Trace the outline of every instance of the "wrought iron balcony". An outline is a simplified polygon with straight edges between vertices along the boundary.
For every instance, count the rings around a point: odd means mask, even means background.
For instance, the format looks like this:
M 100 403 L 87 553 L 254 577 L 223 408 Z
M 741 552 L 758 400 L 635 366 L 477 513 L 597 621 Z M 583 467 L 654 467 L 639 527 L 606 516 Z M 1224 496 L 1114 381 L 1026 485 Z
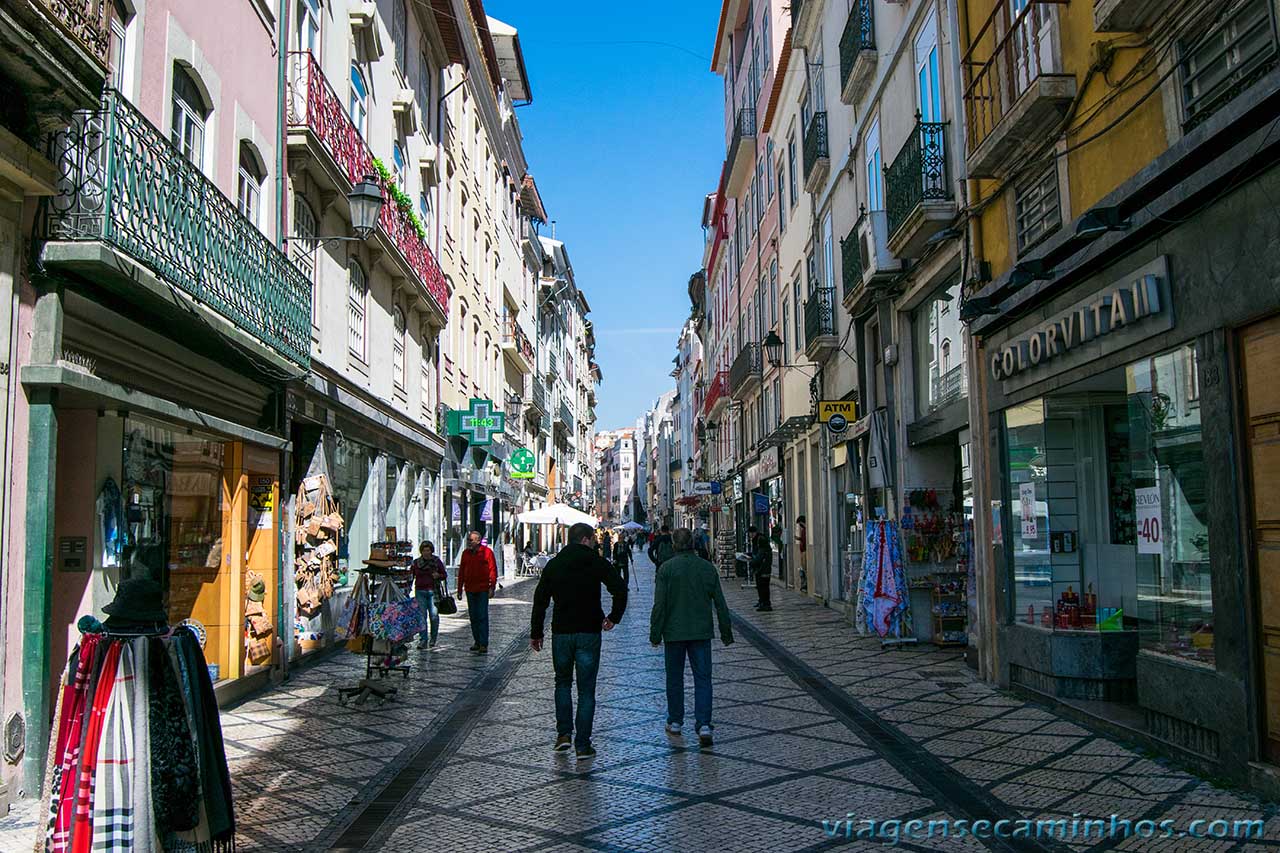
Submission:
M 547 372 L 548 380 L 553 382 L 558 375 L 558 359 L 554 350 L 548 350 L 548 370 Z
M 929 406 L 931 410 L 939 409 L 967 395 L 967 364 L 963 360 L 960 364 L 939 375 L 932 375 L 931 381 Z
M 503 319 L 502 346 L 504 351 L 522 373 L 528 373 L 532 370 L 536 360 L 533 347 L 527 336 L 515 318 L 508 316 Z
M 728 392 L 729 384 L 729 371 L 721 370 L 715 373 L 708 387 L 703 406 L 703 414 L 709 418 L 714 418 L 729 400 Z
M 863 280 L 864 266 L 861 252 L 860 225 L 862 220 L 858 220 L 851 229 L 847 237 L 841 240 L 841 251 L 843 298 L 846 303 L 851 302 L 862 290 L 864 284 Z
M 565 401 L 561 401 L 557 411 L 554 425 L 563 427 L 566 432 L 572 432 L 574 428 L 574 418 L 568 405 Z
M 296 365 L 309 366 L 312 292 L 308 279 L 167 137 L 120 95 L 108 90 L 97 110 L 77 112 L 70 127 L 52 135 L 50 154 L 60 176 L 56 194 L 48 200 L 40 230 L 48 242 L 44 250 L 45 263 L 84 269 L 85 260 L 71 243 L 104 242 L 156 275 L 165 285 L 183 291 L 197 307 L 208 310 Z M 101 263 L 103 279 L 123 279 L 130 298 L 141 298 L 144 286 L 130 270 L 118 270 L 105 258 Z
M 1069 0 L 1029 0 L 1014 16 L 1010 4 L 998 3 L 972 40 L 962 64 L 974 70 L 963 97 L 966 114 L 966 165 L 971 175 L 994 178 L 1019 165 L 1026 151 L 1043 141 L 1044 130 L 1061 120 L 1076 96 L 1075 75 L 1061 73 L 1055 51 L 1057 10 Z
M 829 157 L 827 127 L 827 112 L 814 113 L 804 131 L 803 160 L 805 190 L 811 193 L 816 192 L 825 180 L 829 171 Z
M 738 400 L 740 394 L 746 391 L 759 382 L 762 372 L 761 345 L 757 342 L 748 342 L 742 347 L 731 366 L 729 373 L 729 391 Z
M 289 54 L 288 126 L 291 133 L 306 133 L 324 153 L 345 181 L 348 188 L 369 175 L 378 176 L 372 153 L 312 54 L 294 51 Z M 438 310 L 442 322 L 448 315 L 449 288 L 438 262 L 410 217 L 410 211 L 400 209 L 393 201 L 382 205 L 378 229 L 404 267 L 417 279 Z M 384 196 L 390 198 L 384 186 Z
M 814 358 L 835 347 L 836 343 L 835 330 L 834 287 L 820 287 L 815 289 L 804 305 L 805 349 L 807 357 Z
M 733 134 L 728 152 L 727 166 L 728 170 L 726 192 L 730 195 L 738 195 L 745 187 L 755 170 L 756 156 L 755 144 L 756 134 L 756 112 L 754 108 L 745 107 L 739 109 L 736 114 Z
M 854 104 L 876 67 L 877 59 L 872 0 L 855 0 L 839 42 L 840 62 L 840 77 L 842 84 L 841 101 L 847 104 Z
M 529 403 L 537 412 L 545 415 L 549 413 L 546 388 L 541 379 L 535 377 L 531 383 L 531 394 Z
M 923 122 L 918 120 L 916 126 L 886 171 L 886 207 L 890 249 L 900 257 L 913 257 L 918 255 L 928 237 L 942 229 L 955 216 L 947 153 L 947 122 Z

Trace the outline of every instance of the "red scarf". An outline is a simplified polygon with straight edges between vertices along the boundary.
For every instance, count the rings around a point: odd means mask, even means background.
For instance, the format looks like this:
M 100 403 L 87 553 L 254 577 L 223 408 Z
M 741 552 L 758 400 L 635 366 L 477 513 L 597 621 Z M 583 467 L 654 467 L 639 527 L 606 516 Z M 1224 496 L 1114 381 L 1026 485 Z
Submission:
M 83 754 L 75 788 L 75 808 L 70 849 L 71 853 L 89 853 L 93 842 L 92 811 L 96 765 L 104 721 L 115 682 L 121 649 L 121 642 L 112 642 L 106 652 L 99 676 L 83 744 Z
M 56 751 L 57 763 L 60 768 L 56 807 L 51 806 L 54 816 L 51 850 L 55 853 L 65 853 L 68 849 L 72 817 L 74 812 L 75 774 L 79 757 L 84 714 L 87 703 L 90 678 L 101 637 L 97 634 L 85 634 L 81 639 L 76 671 L 71 684 L 63 688 L 63 713 L 59 727 Z

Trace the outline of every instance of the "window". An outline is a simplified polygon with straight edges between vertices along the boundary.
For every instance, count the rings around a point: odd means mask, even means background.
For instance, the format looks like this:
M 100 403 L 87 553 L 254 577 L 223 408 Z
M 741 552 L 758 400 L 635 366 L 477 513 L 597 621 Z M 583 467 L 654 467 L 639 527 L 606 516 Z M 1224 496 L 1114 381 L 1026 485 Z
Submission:
M 402 75 L 406 75 L 407 9 L 405 0 L 393 0 L 391 37 L 393 42 L 396 68 Z
M 880 144 L 880 132 L 877 118 L 872 124 L 865 137 L 864 144 L 867 188 L 867 210 L 872 211 L 884 210 L 883 176 L 883 165 Z
M 394 386 L 397 390 L 404 391 L 406 378 L 405 371 L 407 327 L 404 311 L 397 305 L 393 310 L 393 325 L 394 329 L 393 342 L 393 360 L 392 369 Z
M 938 73 L 937 28 L 934 14 L 928 14 L 923 28 L 916 38 L 914 46 L 917 82 L 918 86 L 918 106 L 921 122 L 942 122 Z
M 358 132 L 363 136 L 367 136 L 368 94 L 368 90 L 364 75 L 358 66 L 353 63 L 350 69 L 350 82 L 349 115 Z
M 296 237 L 296 251 L 289 252 L 295 263 L 312 285 L 312 328 L 319 330 L 320 308 L 319 292 L 314 283 L 314 254 L 317 244 L 317 224 L 312 208 L 299 196 L 295 196 L 293 215 L 293 230 Z
M 110 23 L 108 54 L 110 72 L 109 85 L 117 91 L 125 91 L 125 64 L 127 60 L 127 27 L 132 16 L 121 0 L 113 0 L 113 12 Z
M 406 159 L 403 147 L 398 141 L 393 144 L 392 158 L 393 160 L 393 181 L 395 185 L 403 190 L 406 185 Z
M 367 322 L 366 311 L 368 288 L 365 272 L 353 257 L 348 264 L 348 343 L 350 355 L 363 363 L 367 361 L 366 340 Z
M 823 286 L 831 293 L 834 288 L 834 245 L 832 216 L 829 212 L 823 220 L 822 240 Z
M 173 70 L 173 83 L 171 140 L 190 161 L 199 167 L 203 167 L 203 153 L 205 125 L 211 111 L 206 105 L 204 97 L 194 79 L 184 66 L 175 63 Z
M 773 198 L 774 190 L 773 157 L 773 142 L 771 137 L 766 140 L 765 166 L 766 172 L 765 179 L 767 191 L 767 201 L 771 202 Z
M 432 212 L 430 194 L 425 188 L 419 194 L 419 216 L 424 229 L 429 233 L 431 229 L 431 220 Z
M 779 202 L 779 232 L 785 232 L 787 220 L 787 203 L 785 193 L 785 171 L 783 162 L 779 159 L 776 169 L 777 191 Z
M 793 211 L 797 204 L 798 198 L 797 173 L 797 154 L 795 137 L 794 132 L 788 136 L 787 151 L 787 178 L 790 189 L 790 194 L 789 198 L 791 207 Z
M 423 46 L 420 51 L 418 68 L 417 91 L 421 113 L 420 122 L 425 134 L 430 138 L 432 123 L 432 89 L 433 73 L 424 41 Z
M 793 296 L 792 301 L 795 314 L 794 317 L 794 330 L 795 340 L 797 345 L 801 339 L 802 331 L 802 317 L 801 284 L 798 278 L 793 283 Z
M 1191 129 L 1274 66 L 1276 57 L 1276 38 L 1270 0 L 1246 0 L 1224 15 L 1215 15 L 1215 23 L 1196 38 L 1185 40 L 1180 49 L 1184 128 Z
M 784 339 L 784 361 L 789 360 L 789 346 L 786 341 L 788 330 L 790 326 L 789 320 L 790 316 L 790 303 L 784 299 L 782 306 L 782 312 L 781 335 Z
M 960 364 L 952 364 L 952 340 L 958 340 L 963 331 L 956 312 L 950 311 L 949 306 L 960 297 L 960 283 L 954 283 L 932 293 L 911 315 L 914 353 L 916 416 L 923 417 L 967 396 L 967 375 L 962 358 Z
M 1031 181 L 1018 189 L 1015 195 L 1015 209 L 1017 244 L 1020 252 L 1033 245 L 1057 229 L 1061 222 L 1056 158 L 1052 158 L 1045 170 Z
M 241 141 L 238 167 L 237 206 L 241 214 L 256 225 L 260 225 L 259 220 L 261 187 L 264 180 L 263 170 L 259 167 L 257 156 L 247 141 Z
M 762 16 L 760 41 L 762 49 L 762 65 L 763 71 L 766 77 L 771 64 L 770 15 L 767 5 Z
M 320 25 L 320 0 L 297 0 L 295 8 L 295 49 L 308 52 L 318 58 Z
M 770 262 L 769 277 L 769 288 L 768 309 L 769 317 L 767 325 L 772 328 L 777 319 L 778 283 L 778 266 L 776 258 Z

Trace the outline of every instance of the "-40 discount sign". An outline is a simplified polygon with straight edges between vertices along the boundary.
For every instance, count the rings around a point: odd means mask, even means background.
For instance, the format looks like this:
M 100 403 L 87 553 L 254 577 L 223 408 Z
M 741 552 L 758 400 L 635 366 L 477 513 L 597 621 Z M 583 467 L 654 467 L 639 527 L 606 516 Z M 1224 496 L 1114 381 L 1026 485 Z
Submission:
M 1137 547 L 1137 553 L 1163 555 L 1163 535 L 1160 491 L 1158 487 L 1135 488 L 1135 516 Z

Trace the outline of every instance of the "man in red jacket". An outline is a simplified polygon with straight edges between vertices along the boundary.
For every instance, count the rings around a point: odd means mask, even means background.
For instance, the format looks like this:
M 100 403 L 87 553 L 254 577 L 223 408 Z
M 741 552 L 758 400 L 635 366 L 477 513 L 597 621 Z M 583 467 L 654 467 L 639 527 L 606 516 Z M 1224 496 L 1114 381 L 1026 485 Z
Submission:
M 469 619 L 474 641 L 470 650 L 479 654 L 488 654 L 489 629 L 488 610 L 490 597 L 496 589 L 497 583 L 496 561 L 492 550 L 482 543 L 482 535 L 478 530 L 468 533 L 467 547 L 461 557 L 457 580 L 457 591 L 465 594 Z

